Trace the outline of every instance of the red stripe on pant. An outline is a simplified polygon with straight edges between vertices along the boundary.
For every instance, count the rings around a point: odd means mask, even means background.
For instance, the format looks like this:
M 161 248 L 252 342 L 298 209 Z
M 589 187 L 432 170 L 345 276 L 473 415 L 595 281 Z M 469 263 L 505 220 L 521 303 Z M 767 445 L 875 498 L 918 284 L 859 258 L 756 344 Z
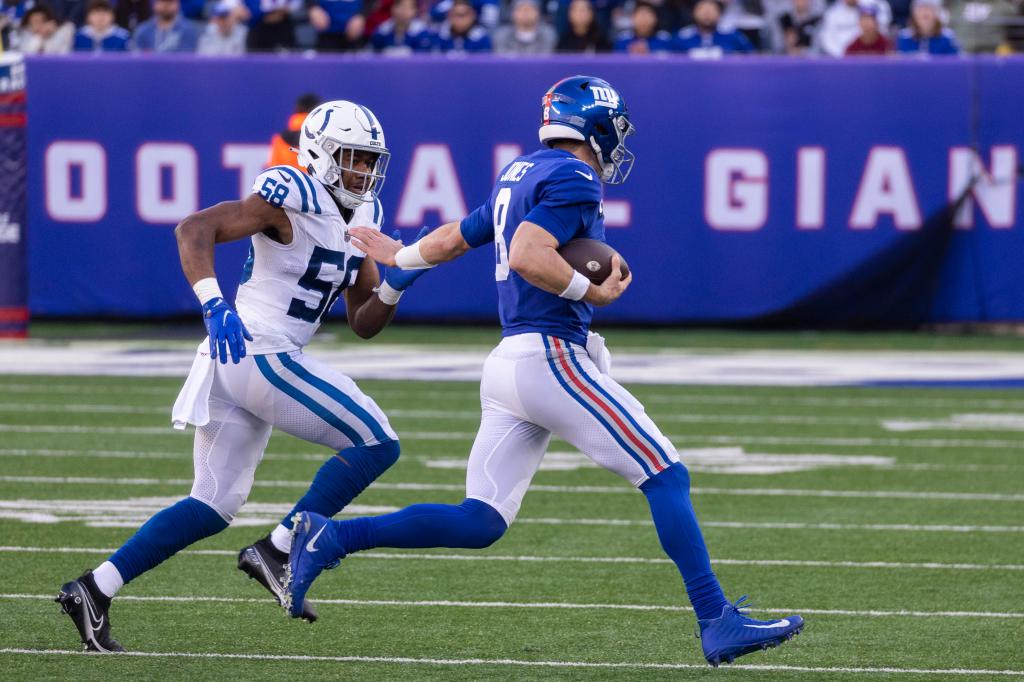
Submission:
M 667 467 L 659 459 L 656 454 L 651 451 L 605 402 L 601 399 L 584 384 L 574 372 L 566 361 L 564 355 L 560 353 L 557 360 L 565 370 L 566 374 L 581 391 L 608 417 L 617 424 L 620 429 L 636 446 L 658 473 Z M 560 351 L 564 350 L 568 352 L 567 348 L 563 349 L 561 340 L 555 337 L 551 337 L 556 349 Z

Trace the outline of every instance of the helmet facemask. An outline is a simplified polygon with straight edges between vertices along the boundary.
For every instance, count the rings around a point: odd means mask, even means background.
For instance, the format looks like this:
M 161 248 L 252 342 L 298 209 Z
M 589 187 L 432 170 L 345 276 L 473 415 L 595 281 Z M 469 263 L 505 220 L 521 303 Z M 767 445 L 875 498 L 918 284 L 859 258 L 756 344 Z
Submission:
M 371 193 L 370 201 L 377 197 L 385 180 L 387 167 L 389 163 L 390 154 L 386 149 L 347 144 L 325 136 L 320 141 L 319 147 L 329 155 L 329 162 L 319 174 L 319 179 L 345 208 L 354 208 L 367 201 L 366 194 Z M 359 151 L 374 155 L 374 160 L 367 170 L 356 170 L 356 155 Z M 354 191 L 344 186 L 344 174 L 348 174 L 350 183 L 355 175 L 362 183 L 362 192 L 357 185 Z M 316 150 L 309 150 L 310 155 L 316 160 Z
M 625 139 L 636 132 L 636 128 L 624 114 L 609 119 L 610 127 L 600 123 L 596 126 L 596 135 L 590 136 L 590 143 L 597 157 L 602 169 L 601 179 L 604 183 L 613 185 L 623 183 L 631 172 L 636 155 L 626 147 Z

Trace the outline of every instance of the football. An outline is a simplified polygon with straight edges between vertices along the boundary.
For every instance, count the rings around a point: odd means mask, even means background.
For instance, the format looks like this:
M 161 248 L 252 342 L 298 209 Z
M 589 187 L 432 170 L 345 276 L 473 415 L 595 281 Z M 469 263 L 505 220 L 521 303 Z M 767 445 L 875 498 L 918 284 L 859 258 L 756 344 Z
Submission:
M 612 256 L 619 255 L 621 264 L 621 274 L 624 279 L 629 273 L 629 269 L 625 259 L 606 243 L 592 239 L 580 238 L 569 241 L 558 250 L 559 254 L 577 271 L 586 276 L 595 284 L 601 284 L 611 273 Z

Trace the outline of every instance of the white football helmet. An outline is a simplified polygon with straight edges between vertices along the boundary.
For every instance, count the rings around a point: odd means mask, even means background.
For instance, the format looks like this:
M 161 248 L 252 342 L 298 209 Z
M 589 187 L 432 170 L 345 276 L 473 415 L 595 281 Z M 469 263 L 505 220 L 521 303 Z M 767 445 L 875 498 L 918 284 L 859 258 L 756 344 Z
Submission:
M 376 199 L 384 182 L 390 154 L 386 147 L 383 131 L 376 117 L 367 107 L 344 100 L 325 102 L 310 112 L 304 121 L 300 134 L 298 161 L 310 175 L 321 182 L 336 198 L 342 206 L 351 209 Z M 371 152 L 376 155 L 368 171 L 356 170 L 354 160 L 357 151 Z M 353 191 L 344 186 L 342 172 L 361 175 L 362 187 L 356 186 Z

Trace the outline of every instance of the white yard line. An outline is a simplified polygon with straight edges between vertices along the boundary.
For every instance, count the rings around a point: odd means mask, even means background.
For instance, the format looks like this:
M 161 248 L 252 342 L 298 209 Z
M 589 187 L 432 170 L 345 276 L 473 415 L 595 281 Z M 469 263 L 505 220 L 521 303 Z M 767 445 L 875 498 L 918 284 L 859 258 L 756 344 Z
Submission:
M 670 434 L 669 439 L 684 444 L 698 442 L 731 445 L 805 445 L 851 447 L 897 447 L 1009 449 L 1024 450 L 1024 439 L 974 439 L 966 438 L 952 439 L 928 438 L 816 437 L 738 436 L 723 434 L 697 434 Z M 180 435 L 188 432 L 174 430 L 169 427 L 95 426 L 52 424 L 31 425 L 7 423 L 0 423 L 0 432 L 23 433 L 112 434 L 137 435 Z M 403 430 L 399 437 L 408 440 L 452 441 L 473 441 L 477 435 L 475 431 L 413 431 Z
M 677 612 L 692 613 L 693 607 L 674 605 L 582 603 L 548 602 L 523 602 L 456 600 L 375 600 L 318 598 L 312 601 L 317 604 L 387 607 L 420 607 L 506 609 L 609 610 L 652 612 Z M 757 608 L 754 613 L 858 616 L 879 618 L 900 617 L 927 618 L 973 618 L 1024 619 L 1024 612 L 931 611 L 893 610 L 843 610 L 796 608 Z M 123 595 L 116 598 L 120 601 L 187 603 L 232 603 L 273 605 L 269 598 L 248 598 L 205 596 L 145 596 Z M 53 601 L 53 594 L 0 593 L 0 599 Z
M 807 445 L 841 447 L 900 447 L 994 449 L 1024 449 L 1024 439 L 978 439 L 831 437 L 735 436 L 731 435 L 694 433 L 696 434 L 670 434 L 669 438 L 679 443 L 706 443 L 728 445 Z M 46 433 L 152 435 L 160 436 L 185 434 L 187 431 L 175 431 L 169 427 L 102 427 L 53 424 L 34 425 L 12 424 L 0 424 L 0 432 L 29 433 Z M 418 431 L 402 430 L 400 437 L 406 440 L 437 441 L 473 441 L 477 433 L 472 431 Z
M 44 448 L 0 448 L 0 457 L 80 458 L 97 459 L 136 459 L 140 460 L 155 459 L 186 460 L 191 459 L 191 452 L 184 449 L 176 452 L 166 451 L 124 450 L 71 450 Z M 887 464 L 862 464 L 858 468 L 891 471 L 949 471 L 972 472 L 1008 472 L 1024 470 L 1024 465 L 994 464 L 897 463 Z M 266 453 L 263 459 L 273 461 L 325 461 L 332 453 L 326 452 L 317 454 L 309 453 Z M 403 461 L 434 462 L 438 460 L 437 456 L 414 455 L 403 455 Z M 682 454 L 685 462 L 688 454 L 685 449 Z M 462 458 L 459 463 L 464 466 L 467 460 Z
M 9 457 L 75 458 L 79 457 L 101 459 L 136 459 L 140 460 L 161 459 L 191 461 L 193 456 L 190 450 L 185 449 L 175 452 L 170 451 L 98 450 L 77 450 L 17 448 L 0 448 L 0 458 Z M 322 462 L 330 457 L 331 453 L 326 451 L 321 454 L 302 453 L 292 454 L 266 453 L 262 460 L 285 461 L 315 461 Z
M 709 434 L 684 434 L 669 436 L 673 440 L 683 444 L 696 442 L 731 445 L 808 445 L 838 447 L 884 447 L 959 448 L 1008 449 L 1019 450 L 1024 449 L 1024 439 L 980 439 L 900 438 L 845 437 L 787 437 L 765 436 L 740 436 Z
M 872 396 L 803 396 L 753 395 L 748 391 L 729 393 L 718 387 L 711 393 L 701 385 L 681 384 L 688 392 L 658 392 L 656 384 L 637 386 L 637 392 L 643 403 L 745 405 L 795 407 L 905 407 L 965 409 L 970 408 L 1024 410 L 1024 400 L 976 398 L 965 392 L 955 398 L 937 398 L 918 396 L 896 396 L 892 397 Z M 79 384 L 41 383 L 4 383 L 0 380 L 0 393 L 70 394 L 78 397 L 99 385 L 86 382 Z M 426 391 L 417 391 L 417 396 L 430 398 L 478 401 L 475 392 L 458 383 L 441 382 Z M 116 388 L 119 394 L 148 395 L 160 397 L 173 401 L 180 386 L 157 387 L 146 386 L 144 380 L 118 384 Z M 407 397 L 407 391 L 385 387 L 370 391 L 375 396 Z M 98 387 L 109 388 L 110 384 L 105 382 Z M 186 377 L 183 371 L 181 381 Z
M 653 413 L 652 418 L 659 422 L 729 424 L 735 423 L 789 425 L 851 425 L 878 426 L 880 417 L 848 417 L 800 415 L 712 414 L 663 414 Z M 44 414 L 59 414 L 67 412 L 90 414 L 170 414 L 170 406 L 140 406 L 75 402 L 71 403 L 0 403 L 0 413 L 5 412 Z M 385 410 L 389 417 L 411 419 L 445 419 L 478 421 L 481 415 L 480 410 L 434 410 L 397 408 Z M 886 417 L 890 420 L 911 422 L 913 417 Z M 979 425 L 976 430 L 988 430 L 989 426 Z M 968 430 L 965 425 L 956 430 Z
M 744 529 L 853 531 L 915 532 L 994 533 L 1024 533 L 1024 526 L 909 524 L 847 524 L 791 522 L 746 522 L 703 520 L 699 525 L 709 528 Z M 527 517 L 515 519 L 517 524 L 620 526 L 652 526 L 651 520 L 599 519 L 573 519 Z
M 860 490 L 832 490 L 769 488 L 729 488 L 695 486 L 690 491 L 699 495 L 778 497 L 815 497 L 879 499 L 904 499 L 958 501 L 1024 502 L 1024 494 L 1015 494 L 952 492 Z M 189 479 L 176 479 L 109 477 L 11 476 L 0 476 L 0 482 L 11 483 L 28 483 L 153 486 L 158 485 L 191 486 L 193 481 Z M 623 486 L 571 486 L 535 485 L 529 489 L 535 492 L 594 494 L 598 493 L 635 494 L 635 489 Z M 391 483 L 374 483 L 373 487 L 380 490 L 460 491 L 466 488 L 461 484 Z M 257 487 L 278 488 L 308 488 L 309 480 L 258 480 L 253 484 Z
M 666 404 L 687 403 L 733 405 L 783 406 L 827 407 L 888 407 L 905 408 L 909 407 L 962 409 L 966 406 L 997 409 L 1024 409 L 1024 400 L 975 398 L 964 392 L 962 397 L 952 398 L 931 398 L 916 396 L 896 397 L 858 396 L 780 396 L 776 395 L 724 394 L 717 390 L 711 395 L 702 394 L 702 387 L 689 386 L 691 393 L 663 393 L 651 392 L 653 387 L 643 387 L 638 390 L 640 402 Z
M 666 565 L 671 563 L 669 559 L 636 557 L 598 557 L 471 554 L 440 554 L 405 552 L 377 552 L 370 551 L 353 554 L 356 559 L 423 561 L 500 562 L 529 563 L 625 564 L 650 565 Z M 872 562 L 752 559 L 713 559 L 712 563 L 720 565 L 749 566 L 780 566 L 822 568 L 975 571 L 1023 571 L 1024 564 L 981 564 L 921 562 Z M 112 548 L 92 548 L 0 546 L 0 553 L 111 554 L 116 550 Z M 184 550 L 178 554 L 202 556 L 237 556 L 238 552 L 231 550 Z
M 455 666 L 488 666 L 522 668 L 537 667 L 546 668 L 676 670 L 707 670 L 707 665 L 688 663 L 601 662 L 575 661 L 536 661 L 512 659 L 449 659 L 398 657 L 356 656 L 281 655 L 254 653 L 140 652 L 136 651 L 108 655 L 144 658 L 225 659 L 232 660 L 355 663 L 374 663 L 394 665 Z M 976 669 L 925 669 L 886 667 L 822 667 L 764 664 L 732 664 L 719 670 L 771 672 L 795 672 L 819 675 L 823 673 L 876 674 L 908 674 L 966 676 L 992 675 L 1010 677 L 1024 675 L 1024 671 Z M 44 649 L 0 648 L 0 654 L 39 656 L 90 656 L 90 654 L 79 651 Z

